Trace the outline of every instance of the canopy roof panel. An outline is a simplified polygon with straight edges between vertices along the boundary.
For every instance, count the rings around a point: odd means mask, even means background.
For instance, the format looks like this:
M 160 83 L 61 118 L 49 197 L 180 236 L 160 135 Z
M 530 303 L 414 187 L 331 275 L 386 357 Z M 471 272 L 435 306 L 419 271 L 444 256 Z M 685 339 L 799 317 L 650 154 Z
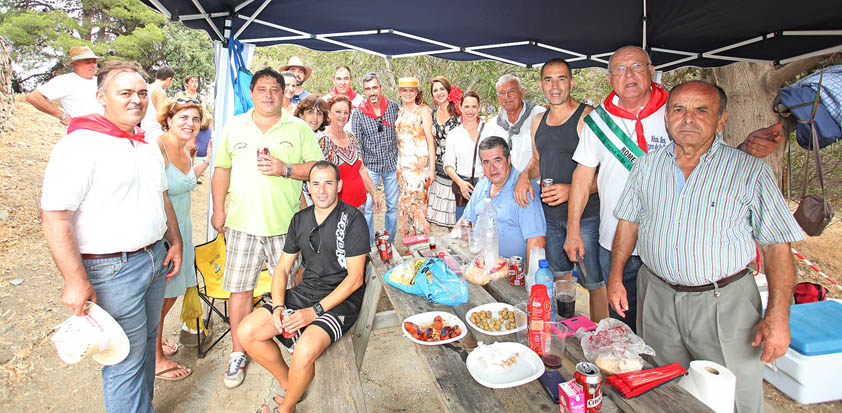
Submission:
M 531 0 L 526 2 L 465 0 L 415 2 L 406 4 L 384 0 L 170 0 L 142 0 L 150 7 L 192 28 L 204 30 L 215 40 L 235 39 L 260 46 L 279 44 L 296 44 L 316 50 L 327 51 L 352 49 L 394 58 L 417 55 L 428 55 L 455 60 L 491 59 L 524 66 L 537 66 L 552 56 L 566 57 L 574 68 L 605 66 L 611 53 L 623 45 L 639 45 L 649 50 L 656 68 L 668 70 L 687 65 L 706 67 L 719 66 L 738 61 L 785 63 L 808 56 L 842 50 L 842 8 L 834 0 L 710 0 L 706 2 L 685 2 L 669 0 L 593 0 L 589 1 Z

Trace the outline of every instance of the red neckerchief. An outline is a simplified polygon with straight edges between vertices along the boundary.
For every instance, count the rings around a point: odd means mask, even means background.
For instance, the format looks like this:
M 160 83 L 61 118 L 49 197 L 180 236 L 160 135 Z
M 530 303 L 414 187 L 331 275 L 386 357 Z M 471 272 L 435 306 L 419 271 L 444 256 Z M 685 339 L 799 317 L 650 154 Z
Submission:
M 661 84 L 651 82 L 652 92 L 650 99 L 646 105 L 637 116 L 621 108 L 613 103 L 613 99 L 616 94 L 612 91 L 605 100 L 603 105 L 608 112 L 614 115 L 622 118 L 635 120 L 635 131 L 638 145 L 643 152 L 648 154 L 648 148 L 645 137 L 641 119 L 645 118 L 657 111 L 662 106 L 666 103 L 668 95 Z
M 89 115 L 72 118 L 67 130 L 68 134 L 78 129 L 83 129 L 103 133 L 107 135 L 119 138 L 124 138 L 145 144 L 147 143 L 144 139 L 145 133 L 142 129 L 136 128 L 137 133 L 130 134 L 122 130 L 116 125 L 102 115 L 98 114 Z
M 352 88 L 349 88 L 349 92 L 347 96 L 352 102 L 356 98 L 357 94 L 354 92 Z M 335 86 L 332 91 L 332 95 L 337 96 L 342 96 L 342 95 Z
M 383 116 L 384 116 L 388 105 L 388 101 L 385 97 L 381 96 L 380 101 L 380 110 L 381 116 L 376 116 L 373 109 L 369 99 L 366 99 L 365 101 L 359 108 L 365 115 L 377 120 L 382 121 L 386 126 L 393 127 L 386 120 Z

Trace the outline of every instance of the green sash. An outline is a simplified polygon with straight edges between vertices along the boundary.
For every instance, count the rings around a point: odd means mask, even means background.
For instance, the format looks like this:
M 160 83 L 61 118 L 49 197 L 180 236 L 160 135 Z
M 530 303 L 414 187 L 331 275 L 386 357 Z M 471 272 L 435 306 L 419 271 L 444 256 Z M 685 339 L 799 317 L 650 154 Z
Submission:
M 585 117 L 584 121 L 606 148 L 626 169 L 630 171 L 636 160 L 645 153 L 628 136 L 604 109 L 601 104 L 595 108 L 592 112 Z M 594 117 L 595 112 L 599 117 Z

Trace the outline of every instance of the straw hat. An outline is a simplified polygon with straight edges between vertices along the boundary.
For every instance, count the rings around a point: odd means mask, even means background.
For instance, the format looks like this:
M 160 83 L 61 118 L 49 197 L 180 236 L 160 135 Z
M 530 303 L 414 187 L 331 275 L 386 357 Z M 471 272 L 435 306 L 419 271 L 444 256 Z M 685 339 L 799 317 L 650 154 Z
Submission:
M 289 58 L 287 65 L 280 68 L 280 71 L 287 71 L 293 67 L 300 67 L 304 69 L 305 73 L 302 83 L 306 81 L 311 76 L 312 72 L 312 68 L 303 64 L 302 60 L 297 56 L 293 56 Z
M 69 59 L 63 63 L 67 66 L 69 66 L 75 61 L 87 59 L 97 59 L 97 61 L 101 61 L 102 59 L 94 54 L 94 52 L 87 46 L 78 46 L 70 48 L 69 53 Z
M 123 330 L 116 320 L 97 304 L 90 302 L 87 305 L 88 314 L 84 316 L 72 316 L 62 323 L 52 338 L 60 357 L 65 363 L 74 364 L 89 356 L 102 365 L 114 365 L 124 360 L 129 353 L 130 345 L 128 338 Z
M 418 88 L 419 86 L 419 80 L 415 77 L 404 77 L 398 79 L 398 87 L 414 87 Z

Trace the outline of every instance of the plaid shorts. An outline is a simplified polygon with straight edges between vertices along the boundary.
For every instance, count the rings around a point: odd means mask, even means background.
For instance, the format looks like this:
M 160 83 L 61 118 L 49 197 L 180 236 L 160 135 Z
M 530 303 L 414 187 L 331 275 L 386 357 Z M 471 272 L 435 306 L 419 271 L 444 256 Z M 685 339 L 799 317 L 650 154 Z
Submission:
M 253 290 L 257 284 L 260 272 L 263 268 L 264 262 L 270 274 L 274 274 L 274 269 L 281 256 L 286 238 L 286 234 L 274 236 L 257 236 L 230 229 L 226 233 L 226 258 L 222 284 L 222 288 L 231 293 L 249 291 Z M 287 287 L 291 288 L 294 283 L 294 275 L 297 269 L 298 259 L 289 274 Z

